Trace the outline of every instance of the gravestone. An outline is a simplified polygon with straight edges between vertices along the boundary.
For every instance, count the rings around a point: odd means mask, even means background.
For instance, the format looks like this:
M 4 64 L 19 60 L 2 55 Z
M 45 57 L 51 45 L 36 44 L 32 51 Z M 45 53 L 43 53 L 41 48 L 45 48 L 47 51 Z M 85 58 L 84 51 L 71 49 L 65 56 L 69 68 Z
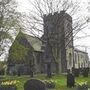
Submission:
M 75 78 L 73 74 L 69 72 L 68 71 L 67 78 L 67 87 L 71 87 L 70 88 L 75 86 Z
M 27 81 L 24 85 L 24 90 L 47 90 L 45 83 L 44 83 L 41 81 L 37 79 L 31 79 Z

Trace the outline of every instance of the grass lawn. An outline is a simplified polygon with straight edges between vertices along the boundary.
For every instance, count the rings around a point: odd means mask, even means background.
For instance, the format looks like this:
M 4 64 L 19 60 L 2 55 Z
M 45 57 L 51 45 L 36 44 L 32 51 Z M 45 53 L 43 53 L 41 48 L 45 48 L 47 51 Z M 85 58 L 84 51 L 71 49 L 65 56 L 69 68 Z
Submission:
M 55 81 L 56 85 L 56 88 L 54 89 L 49 89 L 52 90 L 77 90 L 74 88 L 67 88 L 66 85 L 66 76 L 64 75 L 56 75 L 54 76 L 50 79 L 46 78 L 45 75 L 39 75 L 35 76 L 35 78 L 43 80 L 51 80 Z M 19 80 L 20 81 L 18 85 L 17 90 L 24 90 L 23 87 L 25 82 L 30 79 L 30 76 L 19 76 L 21 77 L 15 76 L 2 76 L 0 79 L 1 80 Z M 80 82 L 87 81 L 89 86 L 90 86 L 90 76 L 87 78 L 85 78 L 81 76 L 77 78 L 76 77 L 76 82 Z

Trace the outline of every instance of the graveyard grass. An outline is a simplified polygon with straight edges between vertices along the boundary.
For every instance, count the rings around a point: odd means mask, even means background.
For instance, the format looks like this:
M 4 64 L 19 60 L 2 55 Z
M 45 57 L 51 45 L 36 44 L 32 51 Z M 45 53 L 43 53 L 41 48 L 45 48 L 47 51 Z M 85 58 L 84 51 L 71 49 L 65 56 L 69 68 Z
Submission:
M 66 85 L 66 76 L 64 75 L 56 75 L 54 76 L 50 79 L 48 78 L 44 75 L 38 75 L 34 77 L 41 80 L 51 80 L 55 81 L 56 85 L 55 89 L 49 89 L 52 90 L 77 90 L 74 88 L 67 88 Z M 30 79 L 30 76 L 19 76 L 21 77 L 15 76 L 0 76 L 0 80 L 19 80 L 20 81 L 17 87 L 17 90 L 24 90 L 24 88 L 23 87 L 25 82 Z M 76 82 L 82 82 L 87 81 L 89 86 L 90 86 L 90 76 L 86 78 L 82 77 L 84 76 L 78 76 L 80 77 L 76 78 Z

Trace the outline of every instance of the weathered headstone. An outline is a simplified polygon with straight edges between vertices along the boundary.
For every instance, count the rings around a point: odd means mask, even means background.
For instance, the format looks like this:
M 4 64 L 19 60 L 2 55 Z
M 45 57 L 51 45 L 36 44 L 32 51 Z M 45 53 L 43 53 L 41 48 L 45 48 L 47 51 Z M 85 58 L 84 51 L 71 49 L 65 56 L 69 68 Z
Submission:
M 32 80 L 28 80 L 24 85 L 24 90 L 47 90 L 45 83 L 44 83 L 41 81 L 37 79 L 30 79 Z
M 73 74 L 69 72 L 68 71 L 67 78 L 67 87 L 71 87 L 70 88 L 75 86 L 75 78 Z

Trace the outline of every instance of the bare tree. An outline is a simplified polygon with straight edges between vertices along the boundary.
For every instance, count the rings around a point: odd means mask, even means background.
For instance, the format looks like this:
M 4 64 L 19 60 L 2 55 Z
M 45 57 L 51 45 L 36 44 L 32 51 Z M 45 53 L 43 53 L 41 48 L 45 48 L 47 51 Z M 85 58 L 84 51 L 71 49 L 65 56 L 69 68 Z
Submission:
M 16 30 L 19 28 L 19 23 L 20 13 L 18 13 L 16 9 L 17 7 L 17 5 L 15 1 L 13 0 L 0 0 L 0 46 L 1 54 L 0 55 L 1 55 L 4 49 L 2 47 L 3 42 L 4 44 L 4 39 L 7 39 L 8 38 L 12 40 L 12 37 L 9 32 L 11 30 L 17 29 Z
M 44 25 L 44 24 L 43 20 L 45 15 L 49 15 L 51 13 L 52 15 L 56 12 L 60 13 L 60 11 L 64 11 L 64 12 L 69 14 L 69 15 L 73 17 L 73 21 L 72 30 L 68 31 L 70 32 L 65 31 L 65 36 L 64 40 L 67 40 L 65 39 L 70 38 L 65 46 L 65 48 L 67 48 L 69 43 L 74 39 L 78 32 L 79 32 L 84 28 L 88 25 L 87 24 L 88 18 L 84 17 L 85 16 L 78 15 L 78 14 L 80 10 L 80 6 L 79 4 L 81 3 L 76 2 L 73 0 L 34 0 L 33 2 L 30 0 L 29 0 L 33 8 L 34 9 L 30 10 L 30 15 L 28 16 L 24 16 L 26 17 L 22 19 L 24 22 L 24 27 L 22 27 L 30 32 L 30 33 L 44 42 L 45 42 L 45 39 L 43 40 L 39 37 L 43 35 L 44 31 L 43 27 Z M 57 60 L 59 56 L 58 48 L 56 48 L 56 50 L 52 47 L 51 41 L 49 37 L 49 33 L 47 30 L 47 37 L 46 41 L 49 46 L 55 61 L 57 67 L 57 65 L 58 61 Z M 57 17 L 57 19 L 55 23 L 57 26 L 59 22 L 60 25 L 61 24 L 63 23 L 59 21 Z M 59 43 L 61 43 L 60 47 L 62 47 L 63 44 L 61 40 Z M 53 19 L 52 20 L 52 21 L 56 19 L 55 18 Z M 72 34 L 73 31 L 73 36 Z M 55 53 L 56 52 L 56 55 Z
M 33 33 L 32 29 L 36 31 L 43 32 L 43 26 L 42 28 L 43 22 L 43 18 L 45 14 L 47 15 L 51 13 L 54 14 L 54 12 L 58 12 L 62 11 L 62 10 L 66 12 L 71 16 L 73 17 L 73 29 L 75 32 L 76 34 L 79 30 L 76 29 L 81 29 L 85 27 L 82 25 L 85 25 L 88 19 L 89 18 L 83 17 L 85 16 L 78 15 L 78 14 L 80 10 L 80 6 L 78 2 L 74 2 L 73 0 L 37 0 L 33 1 L 33 2 L 29 0 L 33 8 L 33 10 L 30 10 L 30 14 L 31 15 L 27 16 L 28 21 L 27 19 L 28 24 L 29 22 L 30 30 L 33 34 L 34 32 Z

